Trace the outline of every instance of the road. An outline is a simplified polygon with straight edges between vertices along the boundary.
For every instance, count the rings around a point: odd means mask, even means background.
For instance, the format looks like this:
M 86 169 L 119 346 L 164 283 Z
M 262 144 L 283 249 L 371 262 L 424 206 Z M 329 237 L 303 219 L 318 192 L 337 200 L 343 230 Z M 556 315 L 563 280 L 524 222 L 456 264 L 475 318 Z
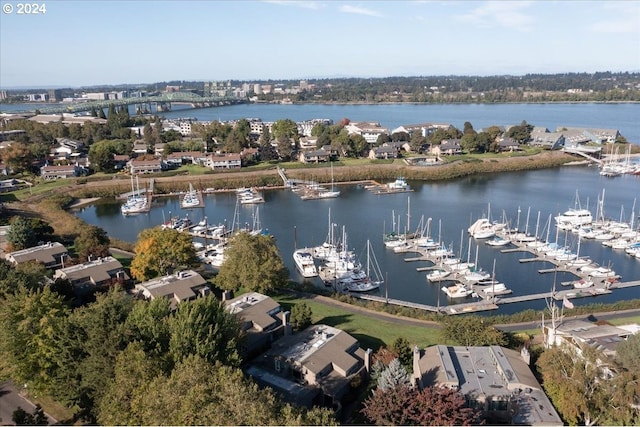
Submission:
M 628 310 L 624 310 L 611 312 L 595 313 L 585 315 L 569 316 L 565 316 L 565 320 L 575 320 L 575 319 L 592 321 L 594 317 L 598 320 L 608 320 L 627 317 L 640 316 L 640 309 L 630 309 Z M 499 325 L 495 325 L 496 328 L 506 332 L 513 332 L 521 330 L 536 329 L 540 329 L 541 325 L 541 319 L 536 321 Z
M 14 384 L 13 385 L 10 381 L 0 382 L 0 425 L 13 425 L 12 416 L 14 411 L 20 407 L 29 413 L 33 413 L 35 406 L 32 402 L 28 400 L 19 394 Z M 55 419 L 48 414 L 46 414 L 49 419 L 49 424 L 53 424 L 57 422 Z

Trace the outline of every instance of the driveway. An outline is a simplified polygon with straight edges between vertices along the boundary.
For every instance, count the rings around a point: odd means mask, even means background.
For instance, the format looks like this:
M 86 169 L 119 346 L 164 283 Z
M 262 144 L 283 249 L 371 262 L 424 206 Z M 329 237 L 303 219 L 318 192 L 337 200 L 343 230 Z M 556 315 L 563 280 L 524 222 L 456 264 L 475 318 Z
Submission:
M 12 413 L 20 407 L 29 413 L 33 413 L 35 406 L 32 402 L 28 400 L 19 394 L 14 384 L 9 381 L 0 382 L 0 425 L 14 425 L 12 418 Z M 46 414 L 49 419 L 49 424 L 53 424 L 57 422 L 55 419 L 48 414 Z

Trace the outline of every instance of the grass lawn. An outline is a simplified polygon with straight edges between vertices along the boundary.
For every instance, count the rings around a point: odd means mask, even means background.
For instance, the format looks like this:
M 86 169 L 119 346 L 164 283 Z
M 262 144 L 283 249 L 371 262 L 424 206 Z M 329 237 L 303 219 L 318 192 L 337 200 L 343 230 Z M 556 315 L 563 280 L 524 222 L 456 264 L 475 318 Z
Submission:
M 343 330 L 358 340 L 362 348 L 370 348 L 375 351 L 382 346 L 389 346 L 399 337 L 405 338 L 412 346 L 417 345 L 422 348 L 441 342 L 440 330 L 434 328 L 413 326 L 400 326 L 394 322 L 376 319 L 371 317 L 357 314 L 310 300 L 284 295 L 274 297 L 285 310 L 290 310 L 293 305 L 304 301 L 312 310 L 312 322 L 326 324 Z

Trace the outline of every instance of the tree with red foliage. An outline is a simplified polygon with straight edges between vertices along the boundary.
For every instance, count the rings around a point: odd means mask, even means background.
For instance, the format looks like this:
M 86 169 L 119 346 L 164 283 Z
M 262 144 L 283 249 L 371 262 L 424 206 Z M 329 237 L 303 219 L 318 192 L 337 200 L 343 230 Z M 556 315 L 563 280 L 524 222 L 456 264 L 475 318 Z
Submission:
M 465 398 L 455 390 L 444 387 L 428 387 L 422 390 L 418 390 L 410 387 L 399 386 L 385 391 L 378 389 L 364 402 L 362 412 L 367 419 L 376 425 L 410 425 L 433 426 L 450 425 L 463 426 L 478 424 L 480 411 L 465 407 Z

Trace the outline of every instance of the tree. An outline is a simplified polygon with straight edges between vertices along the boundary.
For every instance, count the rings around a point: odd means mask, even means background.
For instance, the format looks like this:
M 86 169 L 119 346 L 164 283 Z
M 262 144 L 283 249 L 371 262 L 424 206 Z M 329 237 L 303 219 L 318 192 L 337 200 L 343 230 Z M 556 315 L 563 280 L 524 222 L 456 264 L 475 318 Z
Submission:
M 361 135 L 357 134 L 353 134 L 349 136 L 351 150 L 356 157 L 362 156 L 367 154 L 368 144 L 367 140 Z
M 277 159 L 277 154 L 274 148 L 271 144 L 271 137 L 269 129 L 267 126 L 263 126 L 263 132 L 259 139 L 259 146 L 260 156 L 261 160 L 266 161 Z
M 459 345 L 469 346 L 505 345 L 507 342 L 506 335 L 489 324 L 485 323 L 485 319 L 478 316 L 450 316 L 444 320 L 443 337 L 446 341 Z
M 52 372 L 55 366 L 55 360 L 57 356 L 58 338 L 64 322 L 70 312 L 62 297 L 47 288 L 35 291 L 19 288 L 15 293 L 5 295 L 0 308 L 0 364 L 4 364 L 15 380 L 21 383 L 28 383 L 30 387 L 36 390 L 46 390 L 52 381 Z
M 230 366 L 238 366 L 240 359 L 238 351 L 238 344 L 241 330 L 238 318 L 227 310 L 222 303 L 213 296 L 208 296 L 180 304 L 174 315 L 168 320 L 168 327 L 170 336 L 169 343 L 169 353 L 175 363 L 179 362 L 191 355 L 196 355 L 212 363 L 218 362 Z
M 293 151 L 292 143 L 290 138 L 283 135 L 276 138 L 277 148 L 277 152 L 280 158 L 286 161 L 290 160 L 292 155 Z
M 20 174 L 26 172 L 30 172 L 31 166 L 34 159 L 32 151 L 27 144 L 19 142 L 11 145 L 3 150 L 2 155 L 2 159 L 11 170 L 16 174 Z
M 409 387 L 400 386 L 386 390 L 378 389 L 374 391 L 372 395 L 364 401 L 362 412 L 368 420 L 376 425 L 414 425 L 418 426 L 471 425 L 478 422 L 480 414 L 478 410 L 465 407 L 465 398 L 455 390 L 445 387 L 428 387 L 420 391 Z
M 293 120 L 289 119 L 285 119 L 283 120 L 278 120 L 273 123 L 271 130 L 273 137 L 277 140 L 282 139 L 287 141 L 292 139 L 297 142 L 299 138 L 298 130 L 297 125 Z
M 390 345 L 390 351 L 397 355 L 397 357 L 400 361 L 403 367 L 410 373 L 413 369 L 413 351 L 407 339 L 403 337 L 399 337 Z
M 252 235 L 246 232 L 239 232 L 230 239 L 229 245 L 225 252 L 225 259 L 215 280 L 216 284 L 222 289 L 231 290 L 237 290 L 241 287 L 254 291 L 265 293 L 275 288 L 284 286 L 288 278 L 288 271 L 285 267 L 273 237 L 262 235 Z
M 622 341 L 616 345 L 616 358 L 622 366 L 623 368 L 633 372 L 640 373 L 640 358 L 637 356 L 640 355 L 640 334 L 635 334 L 628 337 L 626 340 Z
M 142 231 L 139 235 L 134 250 L 136 255 L 131 263 L 130 269 L 132 274 L 137 280 L 144 281 L 156 277 L 169 274 L 177 268 L 194 268 L 200 265 L 190 235 L 170 228 L 153 227 Z
M 109 255 L 109 250 L 110 240 L 105 230 L 99 227 L 91 225 L 83 225 L 79 234 L 74 241 L 74 246 L 77 254 L 81 261 L 85 261 L 89 259 L 90 256 L 97 257 L 105 257 Z
M 25 411 L 22 407 L 18 407 L 12 414 L 12 421 L 17 425 L 48 425 L 48 419 L 42 408 L 38 403 L 36 405 L 32 414 Z
M 309 306 L 305 302 L 301 302 L 294 305 L 291 310 L 291 323 L 295 331 L 304 330 L 312 324 L 312 312 Z
M 38 218 L 29 218 L 21 216 L 11 218 L 10 225 L 6 238 L 11 250 L 15 251 L 37 246 L 40 242 L 50 240 L 53 234 L 53 229 L 49 224 Z
M 411 383 L 410 377 L 406 369 L 402 365 L 399 359 L 394 358 L 384 370 L 383 370 L 378 378 L 377 384 L 378 389 L 385 391 L 398 387 L 410 387 Z

